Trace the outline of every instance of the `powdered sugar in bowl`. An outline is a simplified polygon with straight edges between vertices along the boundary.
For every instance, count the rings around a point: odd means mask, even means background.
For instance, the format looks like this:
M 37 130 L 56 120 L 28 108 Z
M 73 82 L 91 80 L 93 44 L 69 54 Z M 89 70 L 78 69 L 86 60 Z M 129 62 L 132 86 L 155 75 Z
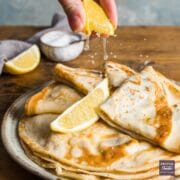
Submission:
M 82 33 L 78 33 L 59 31 L 60 30 L 56 31 L 52 31 L 45 34 L 40 38 L 40 43 L 42 52 L 51 60 L 58 62 L 63 62 L 70 61 L 78 57 L 82 52 L 84 47 L 84 43 L 86 39 L 86 35 Z

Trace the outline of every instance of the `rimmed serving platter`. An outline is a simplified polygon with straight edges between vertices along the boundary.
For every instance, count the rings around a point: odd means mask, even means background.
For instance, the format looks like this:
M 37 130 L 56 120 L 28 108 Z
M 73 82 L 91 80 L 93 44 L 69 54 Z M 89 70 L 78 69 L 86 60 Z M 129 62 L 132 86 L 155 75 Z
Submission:
M 17 130 L 19 119 L 23 116 L 24 112 L 24 107 L 26 100 L 34 94 L 41 90 L 43 88 L 49 85 L 55 81 L 50 81 L 24 94 L 14 101 L 10 107 L 8 109 L 5 114 L 2 122 L 1 131 L 2 141 L 4 145 L 5 148 L 11 157 L 18 163 L 27 170 L 36 175 L 42 178 L 54 180 L 59 178 L 47 170 L 41 167 L 34 162 L 30 159 L 28 157 L 25 153 L 19 139 L 18 135 Z M 180 85 L 180 82 L 177 82 L 173 81 L 177 84 Z

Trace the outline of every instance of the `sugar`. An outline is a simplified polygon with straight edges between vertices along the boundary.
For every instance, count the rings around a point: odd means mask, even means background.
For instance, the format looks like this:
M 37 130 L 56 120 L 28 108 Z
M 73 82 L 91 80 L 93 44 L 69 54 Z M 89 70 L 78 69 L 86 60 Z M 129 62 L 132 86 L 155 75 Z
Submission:
M 93 60 L 90 62 L 93 64 L 95 64 L 95 61 Z
M 43 39 L 42 39 L 44 43 L 45 43 L 52 46 L 66 46 L 75 41 L 78 41 L 79 39 L 79 37 L 74 35 L 65 33 L 60 31 L 55 31 L 53 32 L 48 33 Z

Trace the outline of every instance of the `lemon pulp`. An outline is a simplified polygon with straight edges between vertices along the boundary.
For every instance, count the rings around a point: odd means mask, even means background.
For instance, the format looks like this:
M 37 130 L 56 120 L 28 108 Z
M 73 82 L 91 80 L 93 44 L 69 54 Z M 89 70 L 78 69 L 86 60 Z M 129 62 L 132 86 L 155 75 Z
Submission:
M 86 14 L 86 23 L 84 28 L 84 32 L 89 35 L 94 31 L 95 32 L 100 34 L 113 35 L 115 30 L 112 24 L 108 18 L 106 14 L 100 5 L 93 0 L 83 0 L 83 3 Z
M 88 127 L 97 121 L 99 117 L 97 114 L 97 110 L 100 105 L 108 98 L 109 94 L 108 83 L 108 81 L 109 80 L 105 79 L 101 82 L 99 83 L 95 89 L 82 99 L 73 105 L 69 108 L 55 120 L 51 123 L 51 126 L 50 126 L 53 131 L 60 132 L 68 133 L 69 132 L 74 132 L 82 130 Z
M 33 70 L 39 65 L 40 59 L 40 53 L 39 48 L 35 45 L 33 45 L 27 50 L 23 52 L 14 58 L 5 63 L 5 71 L 11 74 L 23 74 L 29 72 Z

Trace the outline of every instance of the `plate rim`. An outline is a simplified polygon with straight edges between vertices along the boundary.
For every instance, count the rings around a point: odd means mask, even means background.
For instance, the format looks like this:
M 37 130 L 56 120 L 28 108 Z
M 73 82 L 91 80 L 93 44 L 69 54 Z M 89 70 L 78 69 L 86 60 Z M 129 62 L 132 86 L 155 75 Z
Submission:
M 18 121 L 15 129 L 15 133 L 17 136 L 17 140 L 20 145 L 20 146 L 28 160 L 35 164 L 40 168 L 44 170 L 45 174 L 39 171 L 35 168 L 33 168 L 30 166 L 28 166 L 28 161 L 26 160 L 18 154 L 17 150 L 13 149 L 12 146 L 13 142 L 9 139 L 11 139 L 8 134 L 7 127 L 8 124 L 7 123 L 10 115 L 12 111 L 18 102 L 23 99 L 26 99 L 31 95 L 37 92 L 48 85 L 49 85 L 56 81 L 49 81 L 47 82 L 42 84 L 37 87 L 31 89 L 25 93 L 24 93 L 14 100 L 6 111 L 2 119 L 1 128 L 1 138 L 3 146 L 8 154 L 9 154 L 11 158 L 23 168 L 28 171 L 37 176 L 46 179 L 57 179 L 58 177 L 50 172 L 44 168 L 43 168 L 30 159 L 26 154 L 22 146 L 19 138 L 18 137 L 17 129 L 18 125 Z

